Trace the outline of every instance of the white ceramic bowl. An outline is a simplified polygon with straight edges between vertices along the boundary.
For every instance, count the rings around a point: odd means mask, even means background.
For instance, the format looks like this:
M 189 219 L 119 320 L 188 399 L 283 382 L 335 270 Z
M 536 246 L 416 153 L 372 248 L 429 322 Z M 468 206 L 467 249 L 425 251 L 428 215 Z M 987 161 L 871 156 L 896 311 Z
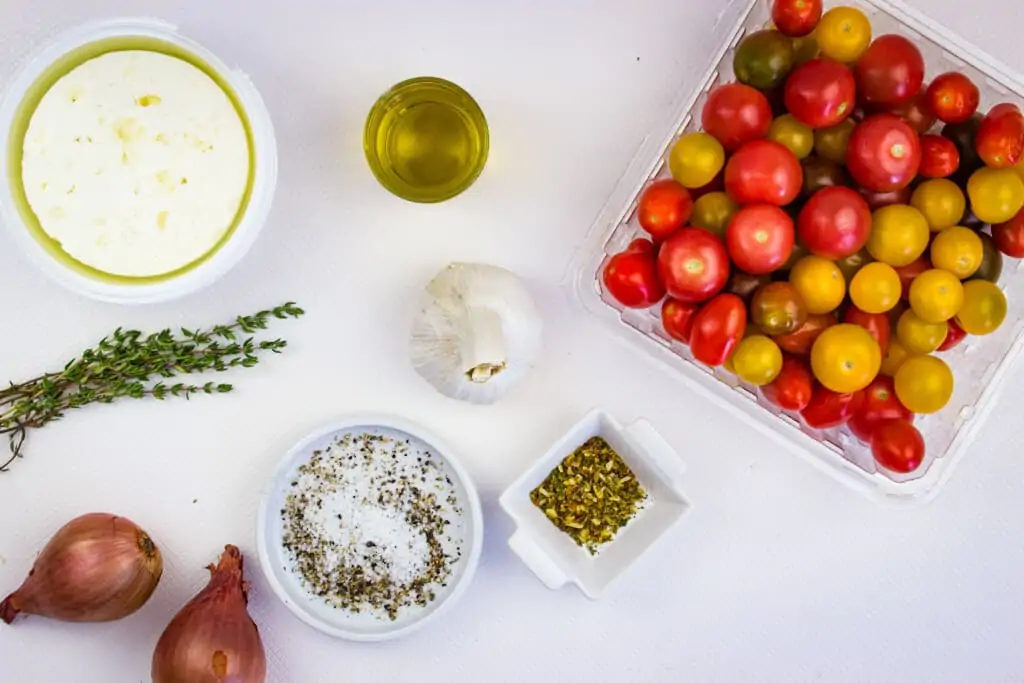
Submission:
M 14 79 L 8 83 L 0 109 L 0 210 L 9 236 L 34 265 L 50 278 L 68 289 L 93 299 L 120 304 L 140 304 L 161 302 L 194 293 L 218 280 L 241 260 L 255 241 L 264 224 L 272 202 L 277 180 L 277 152 L 273 126 L 264 102 L 245 73 L 229 68 L 208 50 L 179 34 L 173 25 L 152 19 L 124 18 L 88 23 L 61 34 L 25 60 Z M 12 179 L 8 171 L 11 155 L 10 145 L 22 143 L 10 139 L 13 124 L 32 113 L 22 106 L 34 85 L 54 73 L 65 72 L 77 65 L 75 60 L 65 64 L 68 55 L 91 52 L 95 46 L 118 46 L 133 41 L 146 44 L 163 44 L 196 59 L 216 75 L 230 91 L 249 124 L 254 162 L 249 198 L 230 236 L 201 262 L 180 273 L 163 278 L 130 279 L 105 277 L 74 266 L 69 259 L 54 253 L 55 248 L 33 233 L 25 219 L 26 207 L 19 205 L 12 190 Z
M 500 504 L 518 527 L 509 540 L 509 546 L 549 589 L 558 589 L 571 581 L 589 598 L 595 600 L 656 542 L 668 532 L 691 507 L 680 488 L 684 467 L 678 455 L 646 420 L 636 420 L 624 428 L 603 410 L 593 410 L 578 423 L 501 495 Z M 649 497 L 642 511 L 593 556 L 554 525 L 531 501 L 529 495 L 561 461 L 589 439 L 596 436 L 604 438 L 637 477 Z
M 406 635 L 420 628 L 451 607 L 465 591 L 474 576 L 482 548 L 483 518 L 477 491 L 467 473 L 440 439 L 421 427 L 403 419 L 384 415 L 355 415 L 324 426 L 303 439 L 288 452 L 275 473 L 260 507 L 257 523 L 257 548 L 263 572 L 276 595 L 299 619 L 328 635 L 354 641 L 383 641 Z M 414 440 L 437 456 L 453 484 L 457 499 L 464 513 L 461 525 L 455 524 L 448 528 L 451 533 L 461 533 L 462 557 L 454 566 L 453 577 L 437 593 L 437 597 L 425 607 L 405 608 L 393 622 L 366 613 L 356 614 L 332 607 L 323 600 L 311 595 L 296 572 L 290 570 L 291 561 L 283 547 L 283 526 L 280 513 L 298 468 L 309 460 L 313 450 L 324 449 L 336 436 L 347 432 L 358 433 L 370 432 L 394 435 Z

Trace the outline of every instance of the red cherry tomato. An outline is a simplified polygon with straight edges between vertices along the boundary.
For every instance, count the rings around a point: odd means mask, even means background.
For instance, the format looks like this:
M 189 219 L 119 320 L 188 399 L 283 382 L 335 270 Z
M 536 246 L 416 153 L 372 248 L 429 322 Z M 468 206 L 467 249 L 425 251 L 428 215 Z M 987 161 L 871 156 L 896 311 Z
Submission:
M 902 292 L 901 297 L 903 301 L 909 301 L 909 290 L 912 282 L 917 276 L 926 271 L 932 269 L 932 265 L 927 257 L 923 255 L 909 264 L 905 266 L 895 268 L 900 280 L 902 288 Z
M 867 203 L 870 209 L 874 211 L 885 206 L 896 204 L 909 204 L 912 196 L 912 189 L 909 185 L 906 187 L 889 191 L 881 192 L 859 188 L 860 193 Z
M 859 408 L 863 400 L 862 392 L 839 394 L 819 384 L 814 387 L 812 396 L 808 405 L 801 411 L 801 415 L 808 426 L 818 429 L 829 429 L 846 423 L 849 419 Z
M 899 419 L 912 421 L 913 415 L 899 400 L 896 395 L 893 378 L 885 375 L 879 375 L 863 390 L 864 398 L 860 408 L 851 417 L 848 423 L 853 434 L 864 443 L 870 443 L 872 433 L 880 422 L 891 419 Z
M 728 254 L 721 240 L 713 234 L 699 228 L 687 227 L 676 232 L 664 242 L 658 254 L 658 272 L 669 295 L 682 301 L 691 303 L 705 301 L 721 291 L 728 281 L 730 269 Z
M 858 60 L 855 67 L 857 91 L 867 102 L 878 105 L 898 105 L 906 102 L 918 94 L 923 83 L 925 66 L 920 50 L 909 40 L 899 35 L 890 34 L 877 37 Z
M 747 310 L 743 300 L 734 294 L 727 293 L 716 296 L 700 309 L 694 318 L 690 338 L 690 348 L 695 359 L 708 365 L 717 366 L 725 362 L 733 352 L 743 338 L 746 329 L 747 317 Z
M 843 318 L 843 322 L 858 325 L 866 329 L 879 345 L 883 359 L 888 351 L 891 335 L 891 323 L 888 313 L 870 314 L 865 312 L 851 304 L 847 309 Z
M 778 269 L 788 260 L 794 246 L 795 234 L 792 220 L 786 212 L 776 206 L 768 204 L 755 204 L 741 209 L 732 217 L 726 231 L 726 244 L 729 255 L 736 266 L 750 275 L 762 275 L 770 273 Z
M 801 37 L 810 34 L 818 24 L 823 12 L 822 0 L 775 0 L 772 9 L 772 20 L 776 28 L 785 35 L 792 37 Z
M 665 179 L 654 182 L 642 194 L 638 204 L 638 220 L 642 228 L 656 240 L 662 240 L 686 224 L 692 212 L 693 201 L 687 189 L 673 179 Z
M 794 411 L 801 411 L 808 406 L 812 398 L 814 380 L 810 368 L 805 360 L 791 356 L 785 356 L 781 370 L 776 379 L 761 388 L 762 396 L 771 403 L 785 410 Z
M 892 114 L 879 114 L 867 118 L 856 126 L 850 138 L 847 151 L 846 165 L 854 180 L 863 187 L 875 191 L 890 191 L 906 187 L 917 175 L 921 161 L 921 148 L 918 134 L 904 121 Z
M 647 308 L 661 299 L 666 292 L 659 278 L 653 244 L 647 239 L 640 238 L 633 241 L 625 251 L 615 255 L 610 259 L 603 272 L 603 281 L 606 289 L 621 305 L 632 308 Z
M 992 239 L 998 250 L 1004 254 L 1016 258 L 1024 258 L 1024 208 L 1006 223 L 992 225 Z
M 790 75 L 785 86 L 785 104 L 790 113 L 801 122 L 813 128 L 827 128 L 835 126 L 850 116 L 856 104 L 856 83 L 852 72 L 846 65 L 824 58 L 816 58 L 798 66 Z
M 798 219 L 798 238 L 813 254 L 830 259 L 846 258 L 864 247 L 869 237 L 871 226 L 871 213 L 865 200 L 854 190 L 843 187 L 827 187 L 815 193 L 800 212 Z
M 725 191 L 739 204 L 765 203 L 784 206 L 792 202 L 800 192 L 803 182 L 803 171 L 799 160 L 788 148 L 777 142 L 766 140 L 756 140 L 745 144 L 732 155 L 725 168 Z
M 926 90 L 922 85 L 922 90 L 908 101 L 888 108 L 888 112 L 900 117 L 917 132 L 922 135 L 928 132 L 936 123 L 937 117 L 931 110 L 928 104 Z
M 666 333 L 673 339 L 688 344 L 690 340 L 694 319 L 700 308 L 699 304 L 680 301 L 669 297 L 664 301 L 661 311 L 662 323 Z
M 987 166 L 994 168 L 1008 168 L 1014 166 L 1024 158 L 1024 115 L 1015 104 L 1000 104 L 993 108 L 982 121 L 975 138 L 976 151 Z
M 747 85 L 736 83 L 731 83 L 717 87 L 709 95 L 702 112 L 702 124 L 705 132 L 718 139 L 728 152 L 739 148 L 743 143 L 766 137 L 773 117 L 768 100 L 762 93 Z
M 872 454 L 878 465 L 890 471 L 903 474 L 915 471 L 924 462 L 925 446 L 923 438 L 918 429 L 910 421 L 895 419 L 882 421 L 875 429 L 871 441 Z
M 960 157 L 957 147 L 951 140 L 940 135 L 929 134 L 920 137 L 922 156 L 919 175 L 926 178 L 943 178 L 953 175 L 959 167 Z
M 940 351 L 946 351 L 956 347 L 966 338 L 967 334 L 954 319 L 956 318 L 951 318 L 947 321 L 948 329 L 946 338 L 937 350 Z
M 947 72 L 935 78 L 927 89 L 927 99 L 929 107 L 937 116 L 941 120 L 946 123 L 962 123 L 968 120 L 976 111 L 980 103 L 980 91 L 970 78 L 960 72 Z
M 781 349 L 792 354 L 803 355 L 809 354 L 814 343 L 824 330 L 839 323 L 832 314 L 811 314 L 800 328 L 789 334 L 777 336 L 773 338 Z

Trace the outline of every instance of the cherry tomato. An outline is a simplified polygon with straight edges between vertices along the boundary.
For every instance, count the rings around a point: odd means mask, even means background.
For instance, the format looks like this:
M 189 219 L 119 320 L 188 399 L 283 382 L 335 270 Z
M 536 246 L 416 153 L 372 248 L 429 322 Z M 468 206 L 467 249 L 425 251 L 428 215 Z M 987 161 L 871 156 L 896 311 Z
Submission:
M 884 420 L 874 429 L 870 445 L 873 457 L 879 466 L 895 473 L 906 474 L 916 471 L 923 462 L 925 454 L 925 442 L 920 432 L 909 420 Z
M 878 344 L 868 331 L 858 325 L 842 323 L 826 329 L 814 343 L 811 352 L 811 366 L 815 377 L 826 387 L 838 393 L 849 393 L 858 391 L 866 387 L 879 372 L 882 358 Z
M 714 89 L 709 95 L 702 112 L 702 123 L 704 130 L 718 140 L 727 151 L 734 151 L 746 142 L 766 137 L 773 117 L 770 105 L 766 97 L 754 88 L 740 83 L 730 83 Z
M 812 314 L 823 314 L 832 312 L 841 304 L 846 293 L 845 279 L 836 263 L 824 258 L 812 255 L 802 259 L 795 264 L 789 273 L 789 282 L 799 291 L 805 302 L 808 312 Z
M 675 142 L 670 152 L 669 161 L 670 172 L 675 180 L 687 188 L 700 188 L 713 181 L 718 173 L 723 169 L 725 161 L 725 151 L 721 144 L 708 133 L 698 132 L 685 135 Z
M 705 301 L 720 291 L 727 283 L 730 269 L 728 254 L 721 240 L 708 232 L 697 228 L 687 227 L 676 232 L 662 245 L 658 255 L 658 272 L 669 295 L 682 301 L 691 303 Z
M 913 420 L 913 413 L 906 408 L 898 399 L 895 390 L 893 377 L 881 375 L 873 380 L 863 392 L 863 400 L 859 408 L 851 417 L 848 423 L 852 433 L 864 443 L 869 443 L 875 429 L 881 422 L 894 419 Z
M 937 118 L 928 105 L 926 90 L 922 88 L 919 93 L 906 102 L 887 108 L 889 112 L 899 117 L 920 135 L 924 135 L 935 125 Z
M 820 49 L 816 39 L 813 33 L 793 40 L 794 54 L 794 64 L 798 66 L 820 56 Z
M 811 197 L 799 215 L 797 228 L 800 239 L 812 253 L 830 259 L 838 259 L 852 255 L 866 245 L 871 229 L 871 213 L 866 202 L 856 191 L 842 187 L 833 187 L 821 190 Z
M 902 313 L 897 324 L 897 336 L 900 342 L 907 351 L 912 354 L 928 354 L 938 350 L 945 341 L 948 334 L 949 327 L 948 323 L 932 323 L 922 320 L 911 309 Z
M 944 178 L 937 178 L 922 182 L 913 192 L 909 203 L 923 214 L 931 231 L 936 232 L 957 225 L 963 217 L 967 207 L 966 197 L 958 185 L 951 180 Z
M 1024 157 L 1024 115 L 1015 104 L 1001 104 L 993 108 L 980 124 L 975 139 L 976 151 L 986 165 L 993 168 L 1009 168 L 1017 165 Z
M 856 99 L 856 86 L 852 71 L 844 65 L 829 59 L 819 58 L 809 61 L 795 68 L 786 83 L 785 90 L 785 104 L 790 113 L 801 122 L 815 129 L 833 127 L 849 117 L 854 107 Z
M 708 365 L 715 366 L 723 364 L 731 355 L 743 338 L 746 329 L 747 319 L 746 307 L 740 297 L 726 293 L 717 295 L 701 308 L 694 318 L 690 338 L 690 348 L 695 359 Z
M 947 323 L 948 329 L 946 337 L 942 344 L 936 349 L 941 352 L 949 350 L 956 347 L 966 338 L 967 334 L 959 325 L 955 319 L 950 319 Z
M 855 125 L 852 120 L 848 119 L 832 127 L 820 129 L 814 133 L 814 150 L 819 157 L 840 164 L 844 163 L 849 140 Z
M 896 204 L 877 209 L 872 216 L 872 227 L 866 247 L 871 256 L 884 263 L 894 267 L 906 266 L 918 259 L 927 250 L 930 237 L 929 225 L 924 215 L 917 209 L 911 206 Z
M 941 135 L 954 143 L 960 155 L 960 163 L 956 173 L 950 178 L 960 186 L 965 186 L 967 181 L 973 172 L 985 165 L 977 152 L 975 142 L 976 136 L 983 119 L 981 113 L 977 113 L 964 122 L 947 124 L 942 128 Z
M 996 246 L 991 236 L 985 233 L 975 233 L 981 241 L 983 252 L 981 264 L 977 270 L 971 277 L 971 279 L 982 279 L 990 282 L 997 283 L 1001 275 L 1003 266 L 1003 256 Z
M 835 7 L 824 14 L 817 27 L 816 35 L 823 55 L 840 62 L 853 63 L 863 54 L 870 44 L 872 35 L 870 21 L 861 10 L 851 7 Z
M 637 213 L 640 226 L 656 240 L 661 241 L 680 228 L 689 220 L 694 205 L 687 189 L 674 180 L 666 179 L 654 182 L 644 191 L 639 200 Z
M 843 316 L 843 322 L 860 326 L 867 330 L 878 344 L 883 357 L 887 354 L 889 348 L 891 335 L 891 325 L 888 315 L 881 313 L 868 313 L 858 308 L 854 305 L 850 305 Z
M 777 29 L 783 34 L 792 37 L 799 37 L 806 36 L 814 30 L 822 16 L 823 9 L 821 0 L 774 0 L 772 10 L 772 20 Z
M 799 355 L 808 355 L 815 341 L 825 329 L 826 329 L 839 323 L 832 314 L 810 314 L 803 325 L 791 333 L 774 337 L 777 344 L 786 352 Z
M 934 267 L 943 269 L 952 273 L 962 280 L 970 277 L 980 268 L 984 254 L 983 243 L 978 234 L 968 228 L 960 226 L 954 226 L 945 229 L 936 235 L 930 249 L 930 259 Z
M 976 111 L 980 102 L 980 91 L 970 78 L 960 72 L 947 72 L 936 77 L 928 87 L 927 96 L 929 107 L 944 123 L 961 123 L 967 121 Z
M 801 411 L 801 415 L 808 426 L 817 429 L 829 429 L 846 423 L 859 408 L 863 400 L 863 392 L 857 392 L 841 394 L 833 391 L 820 384 L 814 387 L 812 397 L 808 405 Z
M 661 317 L 663 328 L 669 337 L 685 344 L 689 344 L 694 318 L 700 308 L 699 304 L 683 302 L 669 297 L 663 303 L 661 309 Z
M 957 314 L 962 306 L 964 299 L 963 285 L 956 276 L 942 269 L 931 269 L 920 274 L 911 283 L 909 294 L 909 301 L 912 309 L 917 316 L 928 322 L 944 322 Z
M 761 287 L 755 292 L 750 305 L 750 320 L 767 334 L 774 336 L 789 334 L 798 330 L 807 320 L 807 309 L 802 297 L 793 285 L 786 282 L 772 282 Z
M 799 159 L 805 159 L 814 149 L 815 137 L 814 131 L 809 127 L 795 119 L 792 115 L 786 114 L 776 118 L 772 123 L 768 133 L 768 139 L 781 144 L 788 149 Z
M 724 164 L 722 170 L 718 172 L 710 182 L 700 187 L 691 189 L 690 194 L 695 201 L 707 194 L 711 193 L 724 191 Z
M 906 187 L 917 175 L 921 161 L 921 149 L 918 134 L 899 118 L 891 114 L 878 114 L 867 118 L 856 127 L 851 136 L 847 152 L 846 166 L 855 181 L 863 187 L 874 191 L 889 191 Z
M 800 411 L 807 407 L 812 399 L 814 380 L 806 361 L 792 356 L 786 356 L 783 360 L 782 368 L 776 379 L 761 388 L 761 395 L 771 403 L 785 410 Z
M 1001 326 L 1007 316 L 1007 300 L 1005 295 L 999 287 L 992 283 L 984 280 L 973 280 L 964 284 L 964 299 L 963 304 L 956 317 L 957 324 L 968 334 L 977 335 L 986 335 L 992 333 Z
M 804 180 L 802 194 L 808 197 L 812 196 L 818 191 L 827 187 L 847 186 L 851 183 L 844 168 L 835 162 L 815 156 L 810 156 L 802 162 Z
M 866 265 L 856 273 L 849 286 L 850 297 L 855 306 L 869 313 L 884 313 L 892 309 L 899 302 L 901 293 L 901 283 L 898 275 L 891 265 L 880 262 L 874 262 Z
M 932 269 L 932 265 L 926 256 L 923 255 L 906 266 L 895 268 L 901 282 L 901 300 L 905 301 L 909 301 L 910 289 L 912 282 L 917 276 L 926 271 Z
M 741 208 L 731 219 L 726 234 L 726 243 L 729 255 L 736 266 L 747 273 L 758 275 L 771 273 L 783 265 L 789 257 L 794 243 L 794 229 L 792 220 L 781 208 L 767 204 L 757 204 Z
M 801 165 L 795 155 L 781 144 L 768 140 L 756 140 L 745 144 L 728 160 L 725 171 L 725 186 L 727 194 L 740 204 L 764 203 L 783 206 L 793 201 L 799 193 L 803 182 Z
M 868 204 L 869 208 L 874 211 L 880 208 L 897 204 L 906 204 L 910 202 L 911 194 L 911 188 L 909 186 L 895 190 L 881 192 L 858 187 L 858 191 Z
M 900 35 L 890 34 L 878 37 L 857 61 L 855 68 L 855 73 L 858 92 L 869 103 L 880 105 L 896 105 L 907 102 L 919 92 L 923 83 L 925 66 L 920 50 L 908 39 Z
M 914 356 L 906 360 L 895 375 L 894 384 L 897 396 L 900 402 L 913 412 L 927 414 L 937 412 L 947 405 L 953 393 L 954 379 L 948 365 L 942 360 L 934 356 Z
M 995 244 L 1002 253 L 1015 258 L 1024 258 L 1024 208 L 1011 219 L 1003 223 L 992 225 L 992 237 Z
M 726 229 L 730 220 L 739 207 L 725 192 L 710 192 L 696 200 L 690 220 L 692 226 L 704 229 L 720 237 L 724 237 Z
M 958 149 L 952 141 L 940 135 L 929 134 L 921 136 L 922 159 L 919 174 L 926 178 L 945 178 L 954 174 L 959 167 L 960 157 Z
M 733 372 L 743 381 L 758 387 L 768 384 L 778 377 L 781 371 L 783 356 L 781 351 L 775 342 L 763 335 L 751 335 L 741 341 L 730 359 Z
M 981 168 L 971 175 L 967 185 L 967 191 L 970 201 L 971 209 L 977 217 L 986 223 L 995 224 L 1006 222 L 1013 218 L 1024 206 L 1024 180 L 1012 169 Z
M 789 73 L 794 63 L 793 42 L 790 38 L 775 30 L 761 30 L 749 34 L 740 42 L 735 51 L 733 65 L 737 80 L 760 90 L 769 90 L 781 84 Z
M 880 374 L 890 377 L 894 377 L 900 367 L 907 359 L 913 355 L 902 344 L 898 338 L 890 340 L 890 344 L 888 352 L 883 359 Z
M 624 306 L 632 308 L 648 308 L 664 297 L 665 290 L 659 277 L 653 244 L 649 240 L 640 238 L 633 241 L 626 250 L 611 257 L 603 272 L 603 281 L 606 289 L 613 298 Z

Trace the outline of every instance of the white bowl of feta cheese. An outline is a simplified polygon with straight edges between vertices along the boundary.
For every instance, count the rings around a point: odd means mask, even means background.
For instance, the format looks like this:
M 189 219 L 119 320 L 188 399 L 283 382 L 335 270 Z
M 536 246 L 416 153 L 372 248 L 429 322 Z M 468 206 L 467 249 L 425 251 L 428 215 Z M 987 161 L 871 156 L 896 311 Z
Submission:
M 246 75 L 228 68 L 208 50 L 179 34 L 173 25 L 150 19 L 114 19 L 83 25 L 63 34 L 32 57 L 8 87 L 0 108 L 0 148 L 4 161 L 0 205 L 8 234 L 36 266 L 57 283 L 90 298 L 120 304 L 153 303 L 181 297 L 206 287 L 228 272 L 250 249 L 267 218 L 276 185 L 277 155 L 272 122 L 260 96 Z

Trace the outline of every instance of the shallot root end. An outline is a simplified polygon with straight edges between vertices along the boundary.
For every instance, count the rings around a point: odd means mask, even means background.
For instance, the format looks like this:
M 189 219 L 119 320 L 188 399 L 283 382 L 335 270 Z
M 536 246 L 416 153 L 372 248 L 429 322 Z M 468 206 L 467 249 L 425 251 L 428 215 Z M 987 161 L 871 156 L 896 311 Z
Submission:
M 10 594 L 0 605 L 0 617 L 5 623 L 10 624 L 16 619 L 21 612 L 21 610 L 16 604 L 16 599 L 15 594 Z

